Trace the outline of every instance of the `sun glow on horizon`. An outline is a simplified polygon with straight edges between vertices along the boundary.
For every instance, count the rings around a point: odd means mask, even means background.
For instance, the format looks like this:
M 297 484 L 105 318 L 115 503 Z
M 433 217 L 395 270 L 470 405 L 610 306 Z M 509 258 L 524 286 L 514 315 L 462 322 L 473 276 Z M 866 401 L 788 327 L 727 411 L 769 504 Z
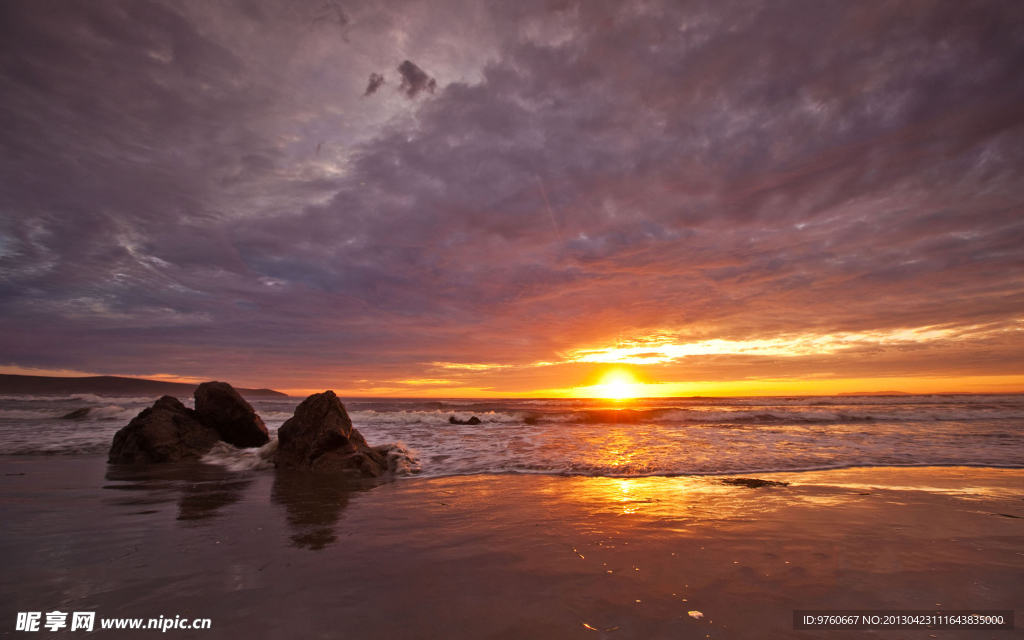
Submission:
M 600 383 L 592 387 L 596 396 L 609 399 L 618 400 L 625 400 L 634 398 L 638 396 L 638 390 L 641 386 L 629 372 L 621 370 L 613 370 L 604 375 Z

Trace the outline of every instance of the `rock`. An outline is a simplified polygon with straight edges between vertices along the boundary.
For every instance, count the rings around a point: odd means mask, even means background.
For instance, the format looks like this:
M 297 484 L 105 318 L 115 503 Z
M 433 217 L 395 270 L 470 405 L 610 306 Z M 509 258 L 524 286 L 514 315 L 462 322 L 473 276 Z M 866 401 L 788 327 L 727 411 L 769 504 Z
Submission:
M 214 381 L 201 384 L 194 393 L 196 418 L 206 426 L 216 430 L 223 441 L 241 448 L 259 447 L 269 442 L 269 433 L 264 423 L 251 406 L 238 392 L 227 383 Z
M 108 458 L 109 463 L 158 463 L 197 460 L 207 453 L 220 438 L 217 431 L 202 424 L 197 418 L 194 411 L 187 408 L 176 398 L 163 395 L 152 407 L 145 409 L 128 424 L 115 434 Z
M 481 424 L 481 420 L 478 417 L 474 416 L 466 420 L 459 420 L 454 415 L 449 418 L 449 424 L 466 425 L 477 425 Z
M 344 406 L 332 390 L 310 396 L 297 407 L 294 415 L 278 429 L 277 468 L 319 471 L 341 471 L 365 477 L 379 477 L 388 470 L 387 460 L 384 455 L 368 446 L 361 434 L 354 428 Z
M 744 486 L 748 488 L 758 488 L 768 486 L 788 486 L 789 482 L 784 482 L 760 479 L 756 478 L 727 478 L 722 479 L 722 483 L 731 485 Z
M 91 408 L 87 407 L 83 407 L 72 411 L 60 417 L 63 419 L 82 419 L 86 417 L 90 412 Z

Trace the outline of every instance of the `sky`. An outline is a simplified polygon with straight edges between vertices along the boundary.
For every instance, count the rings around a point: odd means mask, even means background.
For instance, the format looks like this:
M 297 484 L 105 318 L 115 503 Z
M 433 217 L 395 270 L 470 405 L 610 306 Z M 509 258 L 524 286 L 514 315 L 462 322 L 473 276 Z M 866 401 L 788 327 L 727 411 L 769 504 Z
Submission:
M 331 388 L 344 395 L 437 397 L 602 395 L 612 385 L 626 395 L 727 395 L 862 392 L 1024 392 L 1024 2 L 1007 1 L 638 1 L 409 2 L 208 0 L 187 2 L 0 2 L 0 373 L 129 375 L 271 387 L 297 393 Z

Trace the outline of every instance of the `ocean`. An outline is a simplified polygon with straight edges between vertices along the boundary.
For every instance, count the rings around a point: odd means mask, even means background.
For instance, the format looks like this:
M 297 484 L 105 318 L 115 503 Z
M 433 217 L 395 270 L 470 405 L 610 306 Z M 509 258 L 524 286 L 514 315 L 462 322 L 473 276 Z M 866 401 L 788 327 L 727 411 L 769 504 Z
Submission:
M 406 454 L 399 475 L 434 477 L 489 473 L 517 473 L 622 477 L 729 474 L 830 469 L 863 466 L 932 466 L 941 465 L 1024 467 L 1024 395 L 911 395 L 730 398 L 664 398 L 617 401 L 584 399 L 343 399 L 355 426 L 371 445 L 397 443 Z M 0 455 L 105 456 L 114 434 L 156 398 L 107 397 L 79 394 L 59 397 L 0 396 Z M 271 430 L 272 442 L 262 450 L 240 450 L 221 444 L 204 461 L 236 470 L 267 468 L 279 425 L 289 418 L 302 398 L 253 398 L 251 402 Z M 461 420 L 478 417 L 481 425 L 450 424 L 451 416 Z

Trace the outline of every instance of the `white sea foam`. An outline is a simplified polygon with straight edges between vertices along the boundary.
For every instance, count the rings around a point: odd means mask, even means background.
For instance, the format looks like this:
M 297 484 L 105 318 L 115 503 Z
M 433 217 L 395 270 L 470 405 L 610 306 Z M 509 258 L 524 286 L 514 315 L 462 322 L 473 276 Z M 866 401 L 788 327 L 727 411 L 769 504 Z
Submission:
M 100 396 L 92 394 L 71 394 L 68 398 L 82 401 L 87 403 L 102 404 L 110 403 L 123 404 L 140 404 L 148 406 L 157 400 L 159 396 L 148 397 L 142 396 L 126 396 L 122 397 L 106 396 Z
M 278 445 L 278 441 L 275 436 L 267 444 L 257 448 L 239 448 L 224 442 L 218 442 L 201 460 L 206 463 L 219 465 L 233 471 L 246 471 L 273 468 Z M 416 453 L 400 442 L 373 447 L 376 451 L 384 455 L 388 463 L 388 472 L 397 476 L 406 476 L 420 473 L 420 464 Z
M 138 408 L 127 408 L 115 405 L 93 408 L 86 414 L 86 418 L 92 420 L 112 420 L 129 421 L 138 415 L 142 409 Z
M 224 442 L 218 442 L 201 460 L 206 463 L 219 465 L 234 471 L 243 471 L 273 468 L 273 458 L 278 448 L 278 440 L 274 438 L 260 448 L 239 448 Z
M 66 410 L 54 409 L 0 409 L 0 420 L 24 420 L 54 418 L 59 418 L 67 412 Z
M 416 452 L 406 447 L 404 443 L 400 442 L 375 446 L 374 449 L 386 457 L 388 464 L 388 472 L 397 476 L 407 476 L 417 474 L 421 472 L 420 462 Z

